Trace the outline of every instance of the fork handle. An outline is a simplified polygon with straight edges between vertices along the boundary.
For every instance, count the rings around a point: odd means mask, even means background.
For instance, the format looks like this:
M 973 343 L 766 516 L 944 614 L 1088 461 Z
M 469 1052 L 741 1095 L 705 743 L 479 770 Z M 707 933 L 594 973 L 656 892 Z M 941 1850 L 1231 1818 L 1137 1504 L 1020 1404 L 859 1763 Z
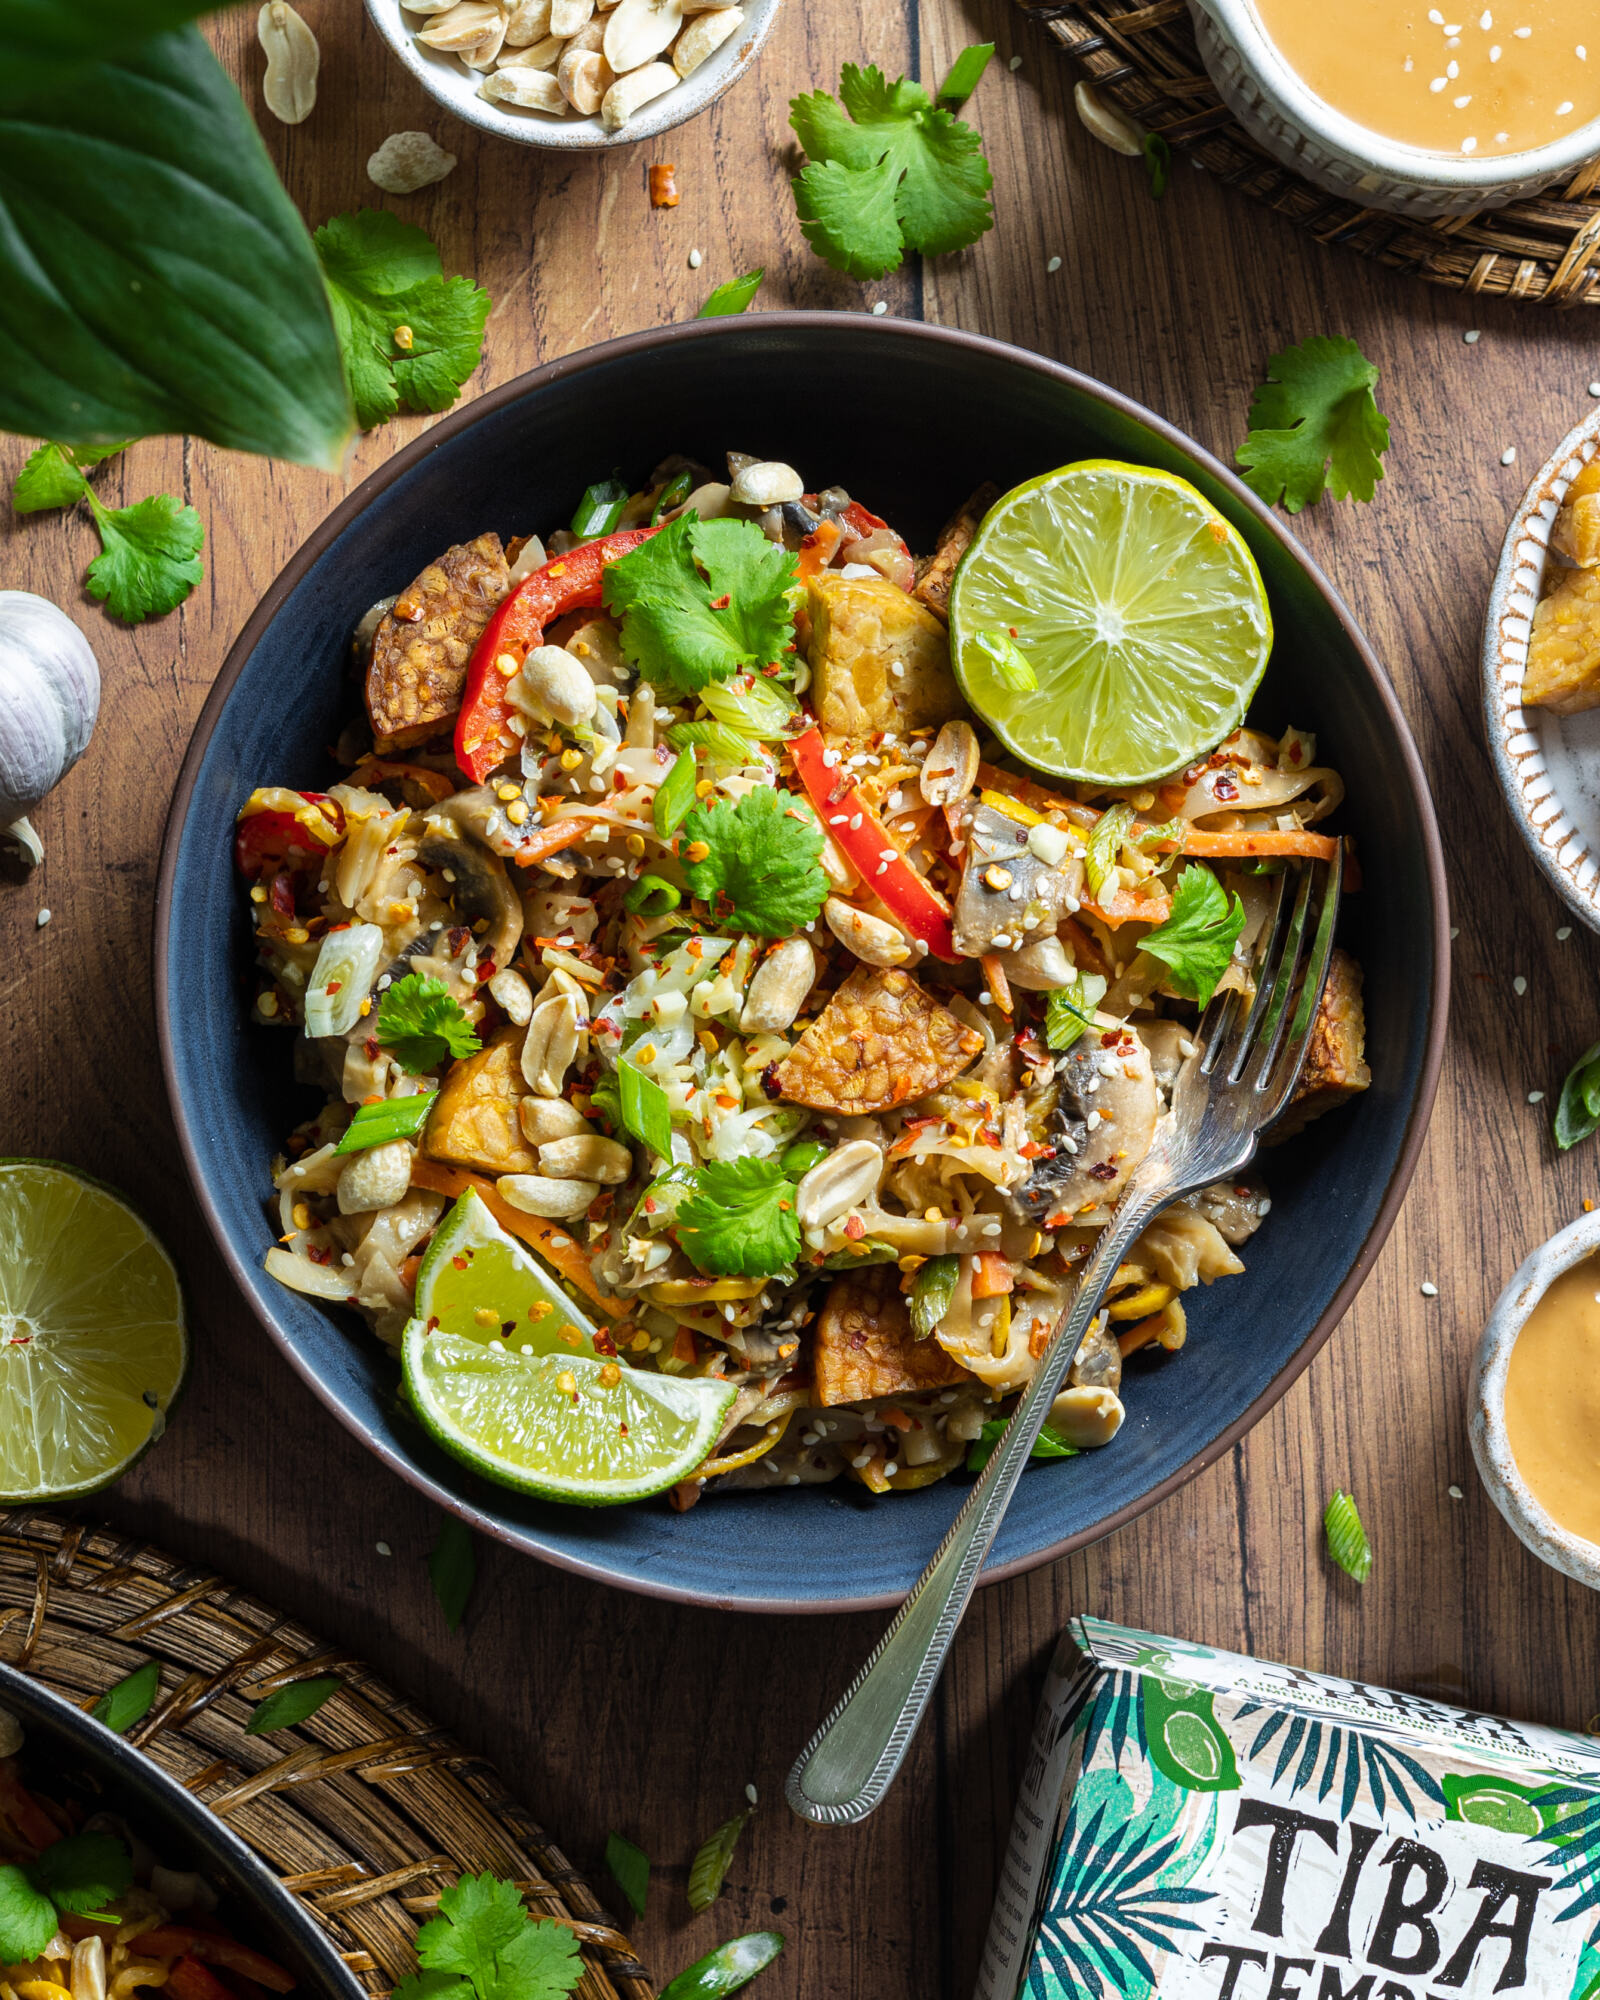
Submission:
M 1175 1189 L 1129 1190 L 1086 1265 L 1073 1303 L 1058 1324 L 1018 1408 L 939 1548 L 852 1685 L 794 1765 L 785 1786 L 789 1804 L 800 1816 L 817 1824 L 853 1824 L 873 1812 L 892 1783 L 918 1727 L 982 1567 L 1056 1394 L 1124 1254 L 1152 1215 L 1174 1198 Z

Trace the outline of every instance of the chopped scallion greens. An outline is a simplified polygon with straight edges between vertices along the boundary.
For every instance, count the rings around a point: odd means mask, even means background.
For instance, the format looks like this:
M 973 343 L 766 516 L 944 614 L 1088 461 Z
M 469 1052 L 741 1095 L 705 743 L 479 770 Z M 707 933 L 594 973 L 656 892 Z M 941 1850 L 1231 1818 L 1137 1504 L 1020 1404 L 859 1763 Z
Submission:
M 1364 1583 L 1370 1575 L 1373 1558 L 1372 1549 L 1352 1495 L 1337 1489 L 1325 1508 L 1323 1523 L 1328 1552 L 1333 1561 L 1358 1583 Z
M 649 917 L 662 915 L 680 906 L 682 901 L 681 891 L 663 877 L 655 874 L 643 874 L 629 889 L 623 899 L 623 908 L 629 912 Z
M 680 751 L 657 790 L 653 803 L 653 821 L 657 834 L 664 840 L 669 840 L 677 831 L 695 803 L 697 776 L 695 756 L 691 748 Z
M 961 1262 L 957 1255 L 932 1257 L 917 1270 L 910 1295 L 909 1310 L 913 1336 L 920 1341 L 931 1336 L 950 1308 L 959 1279 Z
M 589 485 L 585 491 L 571 521 L 571 531 L 582 541 L 600 538 L 613 533 L 629 498 L 628 488 L 618 479 L 612 478 Z
M 436 1090 L 359 1106 L 335 1149 L 335 1155 L 347 1154 L 414 1136 L 422 1129 L 438 1095 Z
M 663 489 L 652 511 L 651 524 L 657 525 L 664 515 L 674 510 L 686 500 L 693 489 L 694 481 L 692 473 L 686 468 L 674 476 Z
M 759 267 L 717 287 L 709 297 L 697 316 L 703 318 L 735 315 L 744 312 L 753 301 L 764 278 L 764 267 Z
M 659 1083 L 631 1062 L 623 1059 L 618 1067 L 619 1104 L 621 1121 L 625 1129 L 662 1158 L 671 1158 L 671 1123 L 669 1102 L 665 1091 Z

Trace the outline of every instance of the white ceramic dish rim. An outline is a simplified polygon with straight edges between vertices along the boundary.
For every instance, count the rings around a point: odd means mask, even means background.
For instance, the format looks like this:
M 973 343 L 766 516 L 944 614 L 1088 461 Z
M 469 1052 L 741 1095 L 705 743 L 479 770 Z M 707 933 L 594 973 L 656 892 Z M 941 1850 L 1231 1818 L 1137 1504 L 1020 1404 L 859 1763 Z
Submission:
M 558 119 L 530 111 L 502 110 L 477 95 L 481 77 L 415 40 L 415 28 L 426 24 L 423 16 L 407 17 L 398 0 L 365 0 L 367 13 L 385 43 L 434 101 L 464 122 L 484 132 L 524 144 L 564 151 L 612 149 L 657 137 L 696 117 L 735 83 L 753 63 L 775 19 L 781 0 L 740 0 L 746 15 L 740 30 L 686 78 L 643 108 L 616 133 L 606 133 L 598 117 Z
M 1541 1505 L 1518 1472 L 1504 1419 L 1504 1397 L 1511 1352 L 1525 1323 L 1554 1280 L 1600 1248 L 1600 1211 L 1580 1217 L 1533 1250 L 1504 1289 L 1490 1314 L 1475 1359 L 1471 1389 L 1470 1442 L 1479 1475 L 1492 1501 L 1519 1539 L 1533 1554 L 1574 1580 L 1600 1590 L 1600 1547 L 1562 1527 Z
M 1600 932 L 1600 860 L 1563 808 L 1540 741 L 1528 725 L 1519 703 L 1506 700 L 1509 686 L 1519 691 L 1526 664 L 1533 609 L 1537 602 L 1548 557 L 1548 534 L 1567 490 L 1582 467 L 1600 451 L 1599 408 L 1570 430 L 1527 486 L 1508 527 L 1490 592 L 1482 651 L 1483 692 L 1488 742 L 1497 777 L 1515 824 L 1540 868 L 1571 910 L 1590 928 Z
M 1547 145 L 1515 153 L 1454 157 L 1400 143 L 1355 122 L 1318 97 L 1289 65 L 1261 27 L 1250 0 L 1202 0 L 1206 8 L 1278 115 L 1308 136 L 1372 172 L 1420 187 L 1460 192 L 1483 188 L 1488 198 L 1508 183 L 1544 177 L 1552 181 L 1600 151 L 1600 118 Z

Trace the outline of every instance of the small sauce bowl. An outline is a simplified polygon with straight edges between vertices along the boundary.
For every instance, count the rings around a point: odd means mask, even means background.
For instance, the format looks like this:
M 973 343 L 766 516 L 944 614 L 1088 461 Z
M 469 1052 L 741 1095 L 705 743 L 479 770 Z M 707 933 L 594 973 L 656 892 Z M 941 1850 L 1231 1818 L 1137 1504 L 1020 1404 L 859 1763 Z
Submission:
M 1477 1350 L 1470 1392 L 1470 1441 L 1477 1469 L 1490 1498 L 1523 1544 L 1544 1562 L 1578 1582 L 1600 1590 L 1600 1546 L 1563 1527 L 1547 1511 L 1526 1483 L 1513 1455 L 1505 1415 L 1506 1384 L 1512 1351 L 1532 1312 L 1556 1279 L 1600 1249 L 1600 1210 L 1577 1219 L 1532 1252 L 1502 1292 L 1491 1313 Z
M 1517 152 L 1463 156 L 1434 152 L 1392 140 L 1336 110 L 1310 89 L 1265 33 L 1250 0 L 1189 0 L 1199 51 L 1206 68 L 1232 115 L 1265 151 L 1325 191 L 1373 207 L 1421 218 L 1468 214 L 1536 193 L 1600 152 L 1600 121 L 1592 120 L 1546 145 Z

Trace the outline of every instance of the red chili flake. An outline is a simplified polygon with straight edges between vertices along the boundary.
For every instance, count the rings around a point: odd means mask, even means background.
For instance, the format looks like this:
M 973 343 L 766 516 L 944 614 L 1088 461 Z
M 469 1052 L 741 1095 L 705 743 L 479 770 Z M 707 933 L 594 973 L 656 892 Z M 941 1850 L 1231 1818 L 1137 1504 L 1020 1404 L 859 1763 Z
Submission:
M 650 1214 L 656 1213 L 658 1208 L 658 1204 L 654 1198 L 647 1196 L 643 1204 L 645 1213 Z
M 774 1061 L 762 1071 L 760 1080 L 763 1093 L 769 1100 L 776 1101 L 782 1097 L 782 1089 L 778 1077 L 778 1064 Z
M 1229 802 L 1237 800 L 1240 795 L 1239 788 L 1231 776 L 1225 773 L 1218 776 L 1213 786 L 1213 796 L 1220 801 Z
M 1030 1161 L 1055 1157 L 1057 1148 L 1029 1141 L 1017 1148 L 1022 1158 Z
M 1304 754 L 1304 745 L 1297 739 L 1289 746 L 1289 756 L 1292 764 L 1300 763 Z
M 363 1046 L 364 1051 L 369 1061 L 376 1061 L 381 1053 L 381 1047 L 375 1037 L 370 1036 L 364 1039 Z
M 865 1234 L 865 1223 L 859 1214 L 852 1213 L 844 1226 L 844 1234 L 850 1241 L 859 1241 Z
M 724 593 L 721 597 L 711 600 L 711 608 L 716 610 L 727 609 L 731 604 L 731 593 Z
M 325 989 L 329 995 L 336 994 L 341 990 L 342 982 L 338 981 L 329 981 Z
M 608 1356 L 615 1356 L 618 1351 L 616 1343 L 607 1329 L 601 1327 L 595 1331 L 593 1342 L 596 1352 Z
M 457 1254 L 451 1260 L 453 1268 L 464 1271 L 468 1268 L 468 1260 L 465 1255 Z
M 676 169 L 674 163 L 660 163 L 650 165 L 648 172 L 648 187 L 650 203 L 653 208 L 673 207 L 679 204 L 680 198 L 675 179 Z
M 1102 1182 L 1108 1182 L 1116 1178 L 1117 1169 L 1112 1162 L 1107 1161 L 1088 1168 L 1088 1176 Z
M 308 1255 L 311 1261 L 324 1266 L 331 1264 L 332 1260 L 332 1251 L 314 1245 L 308 1247 Z
M 1111 1047 L 1117 1044 L 1121 1035 L 1121 1029 L 1102 1032 L 1100 1039 L 1102 1047 Z
M 494 976 L 496 969 L 493 959 L 486 959 L 479 964 L 475 972 L 475 978 L 478 983 L 485 983 Z

